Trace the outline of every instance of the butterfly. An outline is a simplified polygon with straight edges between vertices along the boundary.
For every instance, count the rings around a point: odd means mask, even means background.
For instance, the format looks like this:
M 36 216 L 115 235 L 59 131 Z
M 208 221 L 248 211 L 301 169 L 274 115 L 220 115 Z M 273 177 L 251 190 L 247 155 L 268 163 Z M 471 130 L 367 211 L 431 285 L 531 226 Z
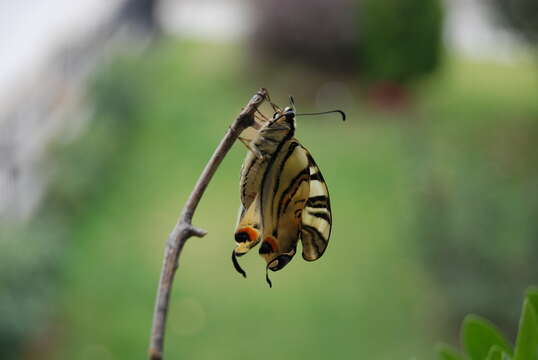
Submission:
M 271 102 L 275 112 L 271 119 L 261 117 L 262 125 L 252 139 L 239 138 L 247 146 L 248 152 L 241 169 L 240 180 L 240 205 L 235 234 L 236 246 L 232 253 L 232 261 L 236 270 L 246 278 L 246 274 L 237 261 L 237 257 L 242 256 L 261 242 L 259 253 L 266 261 L 266 282 L 272 287 L 267 270 L 278 271 L 285 267 L 294 257 L 299 239 L 302 244 L 302 256 L 307 261 L 314 261 L 321 257 L 325 251 L 330 237 L 332 225 L 332 216 L 328 189 L 320 170 L 310 153 L 295 137 L 296 115 L 315 115 L 335 112 L 340 113 L 345 121 L 345 113 L 339 110 L 317 113 L 296 114 L 293 98 L 290 96 L 290 107 L 281 109 Z

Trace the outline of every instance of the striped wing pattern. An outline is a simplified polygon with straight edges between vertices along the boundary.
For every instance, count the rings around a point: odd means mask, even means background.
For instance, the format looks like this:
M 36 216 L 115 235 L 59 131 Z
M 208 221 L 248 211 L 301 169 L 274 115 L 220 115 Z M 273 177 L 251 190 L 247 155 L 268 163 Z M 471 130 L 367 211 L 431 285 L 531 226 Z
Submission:
M 250 236 L 247 240 L 239 244 L 235 251 L 238 256 L 247 252 L 261 240 L 260 254 L 269 264 L 285 253 L 291 258 L 295 253 L 297 242 L 301 239 L 303 250 L 303 258 L 308 261 L 314 261 L 322 256 L 327 246 L 331 232 L 332 218 L 328 189 L 319 168 L 309 152 L 295 138 L 283 143 L 279 150 L 270 160 L 268 164 L 263 163 L 251 153 L 247 155 L 241 171 L 241 202 L 236 233 L 242 230 Z M 272 268 L 278 268 L 285 265 L 277 263 Z
M 236 223 L 235 237 L 237 245 L 233 253 L 233 257 L 243 255 L 258 244 L 260 239 L 261 219 L 261 215 L 259 211 L 259 187 L 265 166 L 262 163 L 252 152 L 249 152 L 246 157 L 241 170 L 240 185 L 240 204 L 237 225 Z
M 232 254 L 232 261 L 237 271 L 246 276 L 235 258 L 244 254 L 261 242 L 259 253 L 266 261 L 268 270 L 278 271 L 291 261 L 296 252 L 297 243 L 302 240 L 303 258 L 308 261 L 314 261 L 321 257 L 326 249 L 331 232 L 332 218 L 328 189 L 319 168 L 309 152 L 293 137 L 295 129 L 294 114 L 287 107 L 280 116 L 275 115 L 252 139 L 247 146 L 249 150 L 242 167 L 240 185 L 241 202 L 235 234 L 237 245 Z M 271 285 L 270 279 L 266 276 L 267 282 Z
M 326 249 L 331 232 L 332 222 L 332 216 L 330 204 L 330 199 L 327 186 L 319 169 L 312 156 L 308 153 L 309 168 L 310 176 L 310 188 L 309 195 L 302 213 L 302 221 L 301 238 L 303 249 L 303 258 L 308 261 L 313 261 L 322 256 Z
M 245 212 L 253 203 L 259 191 L 259 184 L 260 184 L 263 170 L 261 165 L 261 161 L 251 152 L 248 152 L 241 169 L 240 180 L 240 216 L 242 216 Z
M 273 161 L 268 167 L 261 184 L 260 207 L 262 223 L 262 243 L 260 249 L 260 254 L 269 265 L 269 269 L 275 271 L 280 269 L 288 263 L 295 253 L 297 244 L 301 233 L 301 217 L 309 192 L 310 176 L 308 155 L 305 149 L 295 140 L 291 140 L 284 143 L 281 149 L 274 157 Z

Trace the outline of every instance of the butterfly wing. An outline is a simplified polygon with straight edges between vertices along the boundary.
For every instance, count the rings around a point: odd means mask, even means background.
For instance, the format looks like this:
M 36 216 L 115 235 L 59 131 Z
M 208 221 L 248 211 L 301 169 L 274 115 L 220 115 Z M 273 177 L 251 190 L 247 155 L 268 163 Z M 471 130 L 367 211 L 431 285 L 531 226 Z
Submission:
M 309 194 L 302 214 L 301 225 L 301 239 L 303 247 L 303 258 L 307 261 L 314 261 L 321 257 L 326 249 L 330 237 L 332 224 L 332 216 L 328 188 L 322 175 L 317 165 L 309 152 L 303 148 L 307 152 L 310 180 Z
M 307 153 L 303 147 L 294 138 L 284 142 L 280 148 L 270 160 L 262 180 L 260 191 L 260 208 L 262 228 L 262 242 L 259 252 L 262 257 L 266 260 L 268 268 L 274 271 L 282 269 L 295 255 L 297 243 L 300 237 L 301 231 L 302 212 L 309 195 L 309 183 L 310 171 Z
M 243 218 L 248 209 L 250 208 L 259 192 L 263 176 L 276 153 L 281 149 L 287 138 L 291 138 L 294 129 L 288 124 L 282 122 L 286 118 L 280 115 L 264 126 L 257 132 L 247 132 L 250 128 L 244 131 L 241 135 L 247 135 L 246 139 L 250 141 L 249 150 L 242 165 L 240 177 L 240 197 L 241 203 L 239 211 L 237 230 L 244 224 Z M 250 226 L 252 221 L 249 221 Z
M 237 245 L 234 251 L 235 255 L 240 256 L 246 253 L 259 242 L 261 223 L 261 217 L 259 211 L 259 199 L 258 195 L 262 169 L 264 167 L 261 162 L 253 153 L 249 151 L 244 161 L 241 169 L 240 184 L 240 201 L 241 201 L 235 233 L 235 238 Z
M 256 133 L 250 134 L 251 138 L 248 146 L 250 150 L 247 154 L 242 166 L 240 180 L 240 196 L 241 202 L 235 234 L 235 239 L 237 243 L 233 256 L 242 256 L 259 243 L 262 224 L 260 207 L 262 182 L 266 175 L 269 168 L 275 161 L 285 144 L 287 144 L 293 135 L 293 123 L 288 123 L 288 119 L 284 116 L 277 116 L 265 125 Z M 271 176 L 274 176 L 276 170 L 273 169 Z

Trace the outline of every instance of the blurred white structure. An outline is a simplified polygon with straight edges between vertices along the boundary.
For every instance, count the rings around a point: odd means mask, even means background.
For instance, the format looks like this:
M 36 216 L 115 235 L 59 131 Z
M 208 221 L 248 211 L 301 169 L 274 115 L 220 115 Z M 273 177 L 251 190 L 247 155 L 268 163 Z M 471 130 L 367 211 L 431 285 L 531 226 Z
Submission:
M 11 99 L 26 88 L 45 65 L 56 50 L 68 43 L 72 43 L 94 29 L 111 10 L 118 6 L 119 0 L 80 1 L 60 0 L 36 1 L 23 1 L 0 1 L 0 106 L 4 106 Z
M 446 47 L 451 51 L 458 55 L 478 61 L 495 62 L 513 62 L 517 61 L 522 57 L 528 56 L 529 52 L 528 47 L 513 34 L 497 25 L 493 15 L 485 0 L 444 0 L 446 13 L 444 33 Z
M 37 207 L 46 188 L 49 172 L 45 159 L 47 147 L 54 141 L 67 141 L 78 133 L 87 117 L 83 102 L 86 79 L 100 62 L 105 61 L 111 49 L 116 52 L 124 47 L 108 44 L 122 38 L 117 44 L 129 43 L 129 48 L 142 46 L 152 37 L 151 20 L 144 18 L 146 10 L 153 5 L 153 0 L 82 1 L 76 2 L 65 0 L 50 0 L 46 2 L 0 2 L 0 27 L 4 27 L 0 34 L 0 219 L 21 220 L 28 218 Z M 136 36 L 136 41 L 126 42 L 132 34 Z
M 163 0 L 159 10 L 159 18 L 165 31 L 176 36 L 187 38 L 201 39 L 215 41 L 234 41 L 241 40 L 246 37 L 253 26 L 248 1 L 239 0 Z

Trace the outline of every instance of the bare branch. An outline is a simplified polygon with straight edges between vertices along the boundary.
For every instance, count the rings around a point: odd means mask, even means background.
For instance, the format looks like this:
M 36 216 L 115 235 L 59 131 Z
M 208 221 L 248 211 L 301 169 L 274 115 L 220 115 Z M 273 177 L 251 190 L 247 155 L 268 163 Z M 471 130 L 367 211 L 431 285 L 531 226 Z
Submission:
M 254 117 L 254 113 L 267 97 L 267 91 L 262 88 L 254 95 L 230 127 L 205 167 L 182 211 L 177 223 L 167 239 L 154 312 L 152 331 L 150 341 L 149 360 L 162 360 L 166 320 L 169 304 L 172 286 L 176 270 L 179 265 L 179 257 L 186 242 L 191 237 L 204 237 L 207 232 L 192 225 L 192 218 L 202 196 L 212 177 L 223 159 L 239 135 L 245 128 L 256 125 Z

